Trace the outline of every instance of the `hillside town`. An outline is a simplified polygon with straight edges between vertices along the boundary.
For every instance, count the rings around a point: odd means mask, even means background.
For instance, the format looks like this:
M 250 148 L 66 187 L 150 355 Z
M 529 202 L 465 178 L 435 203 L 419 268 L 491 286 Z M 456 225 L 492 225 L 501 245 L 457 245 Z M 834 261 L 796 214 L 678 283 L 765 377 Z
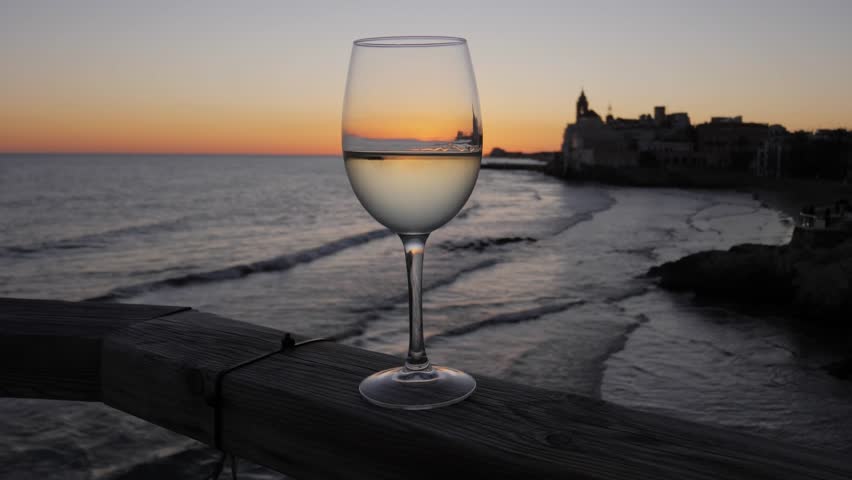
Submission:
M 709 122 L 693 125 L 688 114 L 684 112 L 668 113 L 665 106 L 655 106 L 652 114 L 644 114 L 636 118 L 622 118 L 613 116 L 611 109 L 604 118 L 591 108 L 586 93 L 582 90 L 576 104 L 575 121 L 567 125 L 564 131 L 561 153 L 561 173 L 578 172 L 592 168 L 615 169 L 628 169 L 632 167 L 667 170 L 737 172 L 762 177 L 787 178 L 813 178 L 849 181 L 852 177 L 852 132 L 844 129 L 789 132 L 783 125 L 748 122 L 744 121 L 742 116 L 712 117 Z

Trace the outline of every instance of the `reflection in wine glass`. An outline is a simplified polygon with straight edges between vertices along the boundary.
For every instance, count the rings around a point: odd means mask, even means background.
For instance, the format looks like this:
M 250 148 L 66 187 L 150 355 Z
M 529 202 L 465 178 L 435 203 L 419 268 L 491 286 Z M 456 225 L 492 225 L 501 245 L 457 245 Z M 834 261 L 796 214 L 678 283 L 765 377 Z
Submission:
M 368 38 L 354 41 L 343 109 L 343 147 L 346 170 L 355 194 L 364 207 L 375 219 L 400 236 L 404 247 L 408 273 L 410 329 L 409 350 L 405 365 L 373 374 L 360 383 L 360 392 L 368 401 L 384 407 L 410 409 L 427 409 L 453 404 L 466 398 L 475 390 L 476 382 L 470 375 L 455 369 L 433 365 L 428 360 L 423 337 L 421 284 L 424 249 L 429 234 L 449 221 L 460 211 L 472 192 L 479 172 L 482 149 L 482 134 L 478 95 L 466 40 L 461 38 L 420 36 Z

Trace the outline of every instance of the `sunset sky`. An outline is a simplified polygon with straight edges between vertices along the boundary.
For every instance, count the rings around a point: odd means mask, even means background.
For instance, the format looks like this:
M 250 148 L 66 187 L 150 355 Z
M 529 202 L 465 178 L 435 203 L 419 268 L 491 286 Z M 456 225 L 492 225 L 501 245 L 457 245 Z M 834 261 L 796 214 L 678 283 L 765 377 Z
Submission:
M 325 1 L 155 2 L 0 0 L 0 151 L 282 153 L 338 154 L 340 149 L 340 115 L 351 44 L 354 39 L 367 36 L 429 34 L 467 37 L 480 92 L 486 151 L 495 146 L 526 151 L 559 149 L 564 124 L 571 121 L 579 88 L 584 87 L 592 107 L 604 115 L 610 103 L 615 116 L 632 117 L 651 112 L 654 105 L 666 105 L 669 111 L 687 111 L 695 124 L 717 115 L 743 115 L 746 121 L 780 123 L 792 129 L 852 128 L 852 1 L 679 1 L 663 2 L 481 1 Z

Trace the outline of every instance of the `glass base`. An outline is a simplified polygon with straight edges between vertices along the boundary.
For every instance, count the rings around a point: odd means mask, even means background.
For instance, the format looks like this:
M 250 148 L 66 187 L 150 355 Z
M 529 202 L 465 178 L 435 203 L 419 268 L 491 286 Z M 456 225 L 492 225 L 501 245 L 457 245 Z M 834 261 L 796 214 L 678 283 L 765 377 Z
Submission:
M 455 369 L 433 365 L 423 370 L 411 370 L 405 367 L 393 368 L 378 372 L 364 379 L 359 386 L 360 393 L 368 402 L 382 407 L 411 410 L 433 409 L 458 403 L 472 394 L 476 387 L 476 381 L 472 376 Z

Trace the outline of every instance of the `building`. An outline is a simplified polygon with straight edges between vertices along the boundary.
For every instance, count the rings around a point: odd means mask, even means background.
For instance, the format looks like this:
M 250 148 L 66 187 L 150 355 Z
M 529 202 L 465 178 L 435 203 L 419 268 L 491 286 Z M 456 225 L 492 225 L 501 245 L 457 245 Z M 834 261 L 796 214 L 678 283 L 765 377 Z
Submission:
M 673 113 L 667 115 L 667 121 L 670 127 L 677 130 L 682 129 L 687 129 L 691 127 L 691 122 L 688 114 L 683 112 Z
M 757 176 L 779 178 L 784 177 L 807 178 L 852 182 L 852 132 L 844 129 L 824 129 L 811 132 L 803 131 L 789 132 L 781 125 L 745 122 L 741 115 L 712 117 L 710 121 L 693 127 L 687 112 L 667 113 L 665 106 L 654 106 L 652 114 L 643 114 L 636 118 L 620 118 L 613 115 L 610 107 L 604 121 L 592 108 L 583 90 L 577 100 L 574 123 L 569 123 L 564 130 L 562 148 L 562 165 L 563 173 L 570 169 L 579 170 L 595 167 L 619 168 L 634 167 L 656 168 L 665 170 L 702 169 L 749 173 Z
M 585 93 L 582 89 L 576 104 L 575 122 L 566 126 L 563 137 L 562 149 L 564 170 L 571 169 L 578 170 L 591 167 L 605 167 L 612 168 L 660 165 L 655 156 L 659 155 L 667 165 L 681 164 L 685 165 L 695 163 L 697 157 L 694 151 L 690 133 L 692 128 L 688 114 L 684 113 L 667 114 L 665 106 L 655 106 L 653 115 L 643 114 L 637 119 L 616 118 L 609 111 L 605 121 L 590 107 Z M 655 158 L 650 165 L 643 165 L 643 159 L 649 155 Z
M 814 150 L 821 159 L 819 167 L 822 178 L 836 178 L 842 168 L 844 175 L 852 175 L 852 160 L 843 155 L 852 155 L 851 150 L 838 147 L 842 140 L 849 146 L 848 138 L 835 131 L 817 131 L 808 142 L 807 149 L 796 148 L 784 126 L 745 122 L 742 116 L 712 117 L 711 121 L 693 127 L 686 112 L 666 113 L 666 106 L 655 106 L 652 114 L 644 114 L 634 119 L 616 118 L 609 111 L 605 121 L 591 108 L 586 93 L 582 91 L 577 101 L 574 123 L 567 125 L 562 139 L 563 169 L 582 169 L 594 166 L 615 168 L 636 166 L 669 169 L 710 169 L 752 173 L 759 176 L 781 177 L 795 174 L 793 150 L 799 158 Z
M 655 140 L 647 152 L 653 155 L 645 157 L 652 159 L 642 166 L 654 166 L 670 170 L 703 168 L 707 168 L 707 154 L 695 150 L 695 142 L 691 139 L 680 139 L 663 139 Z
M 743 122 L 741 116 L 736 117 L 713 117 L 709 123 L 700 124 L 696 128 L 696 149 L 707 155 L 707 166 L 711 168 L 738 171 L 749 171 L 759 151 L 767 140 L 769 135 L 769 127 L 765 124 Z
M 575 123 L 567 125 L 563 137 L 563 168 L 578 170 L 594 166 L 618 167 L 638 165 L 639 154 L 637 149 L 632 145 L 629 138 L 609 123 L 604 123 L 599 114 L 590 108 L 585 92 L 581 89 L 581 93 L 576 103 Z M 608 115 L 608 122 L 612 121 L 612 115 Z
M 789 132 L 782 125 L 770 125 L 768 128 L 768 135 L 758 149 L 755 157 L 751 166 L 751 172 L 757 176 L 778 178 L 790 175 L 789 169 L 791 148 L 789 140 Z

